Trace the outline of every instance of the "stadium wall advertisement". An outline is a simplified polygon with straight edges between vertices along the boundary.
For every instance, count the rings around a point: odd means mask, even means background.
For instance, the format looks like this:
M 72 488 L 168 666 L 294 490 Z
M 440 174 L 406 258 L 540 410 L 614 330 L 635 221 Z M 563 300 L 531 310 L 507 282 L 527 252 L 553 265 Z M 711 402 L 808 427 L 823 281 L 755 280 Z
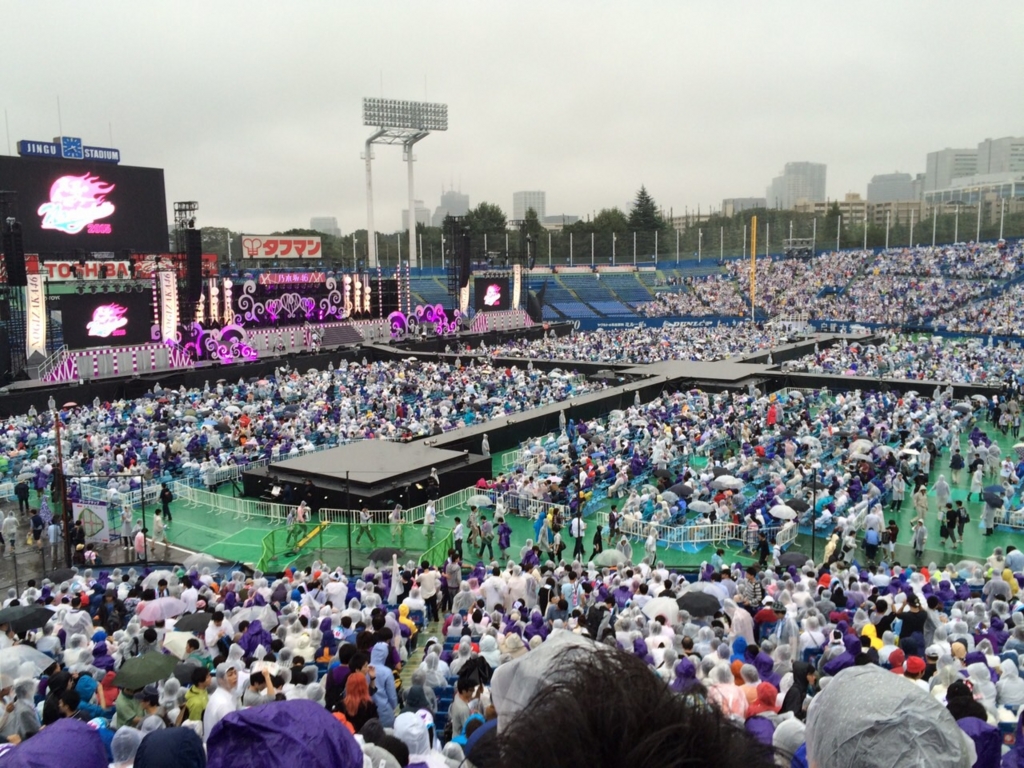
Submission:
M 321 258 L 321 237 L 314 236 L 254 235 L 244 234 L 242 238 L 243 257 L 249 259 L 280 259 Z

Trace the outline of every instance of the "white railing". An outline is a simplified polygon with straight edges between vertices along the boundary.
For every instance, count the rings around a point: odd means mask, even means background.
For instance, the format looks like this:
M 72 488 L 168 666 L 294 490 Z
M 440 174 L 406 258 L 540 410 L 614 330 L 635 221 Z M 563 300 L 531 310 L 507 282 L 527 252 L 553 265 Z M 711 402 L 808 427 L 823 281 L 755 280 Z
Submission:
M 232 497 L 203 490 L 179 481 L 173 484 L 172 490 L 177 500 L 183 501 L 190 507 L 208 506 L 216 515 L 231 514 L 236 519 L 251 520 L 255 518 L 267 520 L 273 523 L 280 523 L 287 519 L 288 510 L 296 508 L 294 506 L 259 500 Z
M 540 514 L 557 513 L 566 518 L 568 509 L 566 505 L 546 501 L 527 496 L 506 493 L 497 495 L 496 503 L 500 501 L 504 508 L 506 513 L 535 520 Z
M 467 500 L 475 495 L 482 494 L 494 498 L 494 493 L 482 491 L 474 487 L 470 487 L 442 497 L 435 501 L 435 507 L 438 518 L 452 516 L 458 513 L 468 513 Z M 359 510 L 349 510 L 334 508 L 322 508 L 317 515 L 320 523 L 344 523 L 349 521 L 349 514 L 353 515 L 350 519 L 356 522 L 359 518 Z M 406 525 L 422 522 L 425 516 L 426 504 L 422 504 L 403 511 L 403 521 Z M 375 524 L 386 524 L 390 523 L 391 510 L 368 510 L 371 517 L 371 522 Z
M 775 543 L 782 548 L 784 548 L 795 541 L 799 533 L 797 525 L 789 525 L 782 528 L 776 536 Z
M 57 350 L 43 361 L 43 363 L 37 368 L 38 379 L 45 380 L 48 375 L 62 362 L 68 350 L 67 345 L 63 345 Z
M 669 525 L 654 523 L 630 516 L 621 516 L 617 523 L 617 530 L 620 534 L 643 543 L 654 529 L 659 546 L 678 548 L 688 544 L 695 545 L 739 540 L 743 534 L 741 526 L 728 522 L 718 522 L 700 525 Z M 596 516 L 597 522 L 603 527 L 608 526 L 608 513 L 599 511 Z

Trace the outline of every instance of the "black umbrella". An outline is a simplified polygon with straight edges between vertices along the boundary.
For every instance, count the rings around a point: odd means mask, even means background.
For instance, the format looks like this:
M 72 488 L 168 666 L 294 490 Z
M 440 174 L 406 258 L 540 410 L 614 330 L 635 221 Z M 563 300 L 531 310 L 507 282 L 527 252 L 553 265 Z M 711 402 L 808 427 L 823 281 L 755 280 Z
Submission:
M 721 605 L 718 599 L 713 595 L 703 592 L 688 592 L 677 599 L 677 603 L 681 610 L 685 610 L 692 616 L 708 616 L 713 615 L 721 610 Z
M 712 470 L 713 476 L 716 478 L 726 475 L 731 475 L 730 471 L 722 467 L 714 467 Z
M 70 568 L 62 568 L 47 574 L 46 573 L 46 578 L 48 578 L 52 581 L 58 583 L 68 580 L 74 577 L 77 573 L 76 569 Z
M 214 430 L 219 433 L 229 433 L 231 430 L 229 426 L 221 422 L 214 425 Z
M 0 610 L 0 624 L 9 624 L 12 630 L 19 634 L 34 629 L 43 627 L 55 614 L 44 606 L 34 605 L 27 605 L 10 606 Z
M 212 614 L 207 612 L 199 612 L 201 613 L 187 614 L 181 617 L 175 622 L 174 631 L 204 632 L 212 620 Z
M 808 502 L 799 498 L 795 498 L 786 501 L 785 504 L 799 513 L 807 511 L 810 507 Z
M 1001 508 L 1004 504 L 1004 499 L 999 495 L 992 493 L 985 493 L 983 497 L 986 503 L 990 506 L 997 508 Z
M 805 565 L 810 558 L 804 553 L 793 551 L 782 553 L 780 560 L 782 567 L 787 568 L 791 566 L 799 568 Z M 792 502 L 787 503 L 792 507 Z
M 667 469 L 656 469 L 652 474 L 656 477 L 668 479 L 672 479 L 673 475 L 671 471 Z
M 795 437 L 798 433 L 794 430 L 789 428 L 781 430 L 781 435 L 788 437 Z
M 157 652 L 148 652 L 141 656 L 128 659 L 114 677 L 112 685 L 119 688 L 126 688 L 134 690 L 140 689 L 151 683 L 162 681 L 171 676 L 179 662 L 176 657 Z
M 1001 497 L 1005 492 L 1005 488 L 1001 485 L 991 485 L 983 489 L 983 493 L 997 495 Z
M 400 558 L 402 554 L 402 550 L 390 547 L 381 547 L 370 552 L 368 559 L 372 562 L 381 562 L 390 561 L 397 554 Z
M 675 493 L 678 497 L 689 499 L 693 494 L 693 488 L 687 484 L 681 483 L 677 483 L 669 488 L 668 491 Z

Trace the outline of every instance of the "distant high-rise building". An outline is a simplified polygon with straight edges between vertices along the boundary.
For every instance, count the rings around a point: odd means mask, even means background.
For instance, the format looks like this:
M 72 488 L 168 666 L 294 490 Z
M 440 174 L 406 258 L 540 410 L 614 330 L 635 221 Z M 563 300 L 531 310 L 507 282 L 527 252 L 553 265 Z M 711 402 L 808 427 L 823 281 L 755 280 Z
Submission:
M 578 215 L 562 214 L 557 215 L 549 215 L 542 218 L 541 223 L 545 229 L 553 231 L 560 231 L 564 226 L 573 224 L 579 221 Z
M 341 237 L 341 231 L 336 217 L 312 217 L 310 221 L 310 229 L 317 231 L 323 234 L 331 235 L 337 237 Z
M 546 216 L 546 193 L 543 191 L 521 191 L 513 193 L 513 220 L 525 220 L 527 210 L 532 208 L 542 222 Z
M 460 192 L 453 190 L 449 190 L 441 194 L 440 205 L 436 208 L 431 221 L 433 227 L 442 227 L 444 219 L 447 215 L 456 216 L 464 216 L 469 212 L 470 208 L 469 196 Z
M 987 174 L 1024 172 L 1024 137 L 1007 137 L 998 139 L 987 139 L 978 144 L 977 153 L 976 175 Z
M 414 200 L 415 212 L 415 222 L 417 225 L 430 226 L 431 222 L 431 214 L 428 208 L 426 208 L 422 200 Z M 402 216 L 402 230 L 409 230 L 409 213 L 408 209 L 403 209 Z
M 915 195 L 913 178 L 907 173 L 896 172 L 888 174 L 882 174 L 873 176 L 867 187 L 867 203 L 880 203 L 919 199 L 919 195 Z
M 722 200 L 722 216 L 731 217 L 737 213 L 748 210 L 767 207 L 767 200 L 763 197 L 744 197 L 740 198 L 730 198 Z
M 924 189 L 925 192 L 948 188 L 953 179 L 975 175 L 978 167 L 978 149 L 952 149 L 948 148 L 943 150 L 927 153 Z
M 800 199 L 814 203 L 826 200 L 826 164 L 801 161 L 786 163 L 781 175 L 774 178 L 766 193 L 768 208 L 791 209 Z

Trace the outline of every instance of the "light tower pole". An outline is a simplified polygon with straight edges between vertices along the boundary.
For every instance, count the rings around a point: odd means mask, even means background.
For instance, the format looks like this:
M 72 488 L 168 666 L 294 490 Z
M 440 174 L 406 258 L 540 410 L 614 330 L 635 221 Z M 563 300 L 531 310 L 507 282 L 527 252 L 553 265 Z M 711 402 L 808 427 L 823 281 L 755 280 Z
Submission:
M 414 160 L 413 145 L 427 136 L 432 131 L 446 131 L 448 126 L 447 115 L 447 105 L 443 104 L 371 98 L 363 98 L 363 124 L 377 129 L 365 143 L 368 245 L 368 267 L 374 267 L 379 264 L 375 240 L 372 194 L 372 174 L 371 165 L 373 144 L 396 144 L 402 146 L 404 158 L 408 163 L 408 187 L 409 209 L 408 217 L 409 241 L 409 267 L 416 267 L 418 258 L 416 237 L 413 164 Z

